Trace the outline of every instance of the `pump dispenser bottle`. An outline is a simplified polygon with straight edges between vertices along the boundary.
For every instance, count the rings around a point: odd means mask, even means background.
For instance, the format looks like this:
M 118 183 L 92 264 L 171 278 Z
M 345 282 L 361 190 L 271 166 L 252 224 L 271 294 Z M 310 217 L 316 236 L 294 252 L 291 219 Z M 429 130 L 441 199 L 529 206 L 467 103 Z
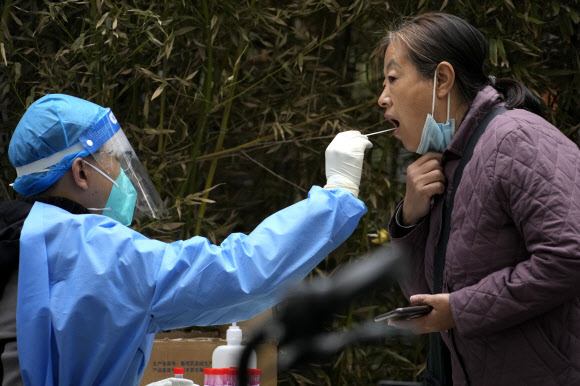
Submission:
M 238 367 L 240 358 L 245 347 L 241 345 L 242 339 L 242 331 L 235 321 L 227 330 L 226 335 L 227 345 L 218 346 L 214 351 L 212 357 L 212 368 L 221 368 Z M 257 357 L 255 351 L 252 350 L 247 367 L 253 369 L 257 368 Z

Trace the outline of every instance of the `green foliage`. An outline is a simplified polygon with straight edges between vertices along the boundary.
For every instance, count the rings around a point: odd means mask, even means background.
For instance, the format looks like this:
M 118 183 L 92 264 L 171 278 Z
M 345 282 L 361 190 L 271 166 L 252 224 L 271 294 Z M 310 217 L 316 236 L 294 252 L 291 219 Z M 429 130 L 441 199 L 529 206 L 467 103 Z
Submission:
M 112 108 L 173 214 L 169 221 L 139 223 L 137 229 L 166 241 L 202 234 L 217 243 L 234 231 L 249 232 L 267 215 L 305 197 L 310 186 L 324 184 L 324 149 L 336 132 L 352 129 L 367 133 L 388 127 L 376 102 L 382 80 L 370 56 L 384 29 L 404 16 L 440 9 L 463 17 L 482 31 L 490 42 L 488 70 L 491 75 L 516 77 L 544 99 L 547 119 L 573 139 L 578 141 L 580 68 L 578 1 L 484 0 L 433 1 L 313 0 L 287 2 L 244 0 L 157 1 L 125 0 L 53 1 L 5 0 L 1 11 L 0 56 L 0 183 L 3 198 L 15 196 L 8 184 L 16 177 L 7 159 L 7 146 L 11 133 L 27 107 L 44 94 L 60 92 L 78 96 Z M 378 346 L 350 347 L 328 364 L 293 370 L 282 377 L 287 384 L 371 384 L 380 379 L 416 379 L 422 369 L 425 341 L 384 342 Z M 360 194 L 370 210 L 353 236 L 318 267 L 315 274 L 326 273 L 370 248 L 367 235 L 382 229 L 404 191 L 398 177 L 406 159 L 392 136 L 373 136 L 374 147 L 368 156 Z M 390 291 L 367 296 L 336 317 L 332 329 L 344 328 L 406 302 L 395 287 Z

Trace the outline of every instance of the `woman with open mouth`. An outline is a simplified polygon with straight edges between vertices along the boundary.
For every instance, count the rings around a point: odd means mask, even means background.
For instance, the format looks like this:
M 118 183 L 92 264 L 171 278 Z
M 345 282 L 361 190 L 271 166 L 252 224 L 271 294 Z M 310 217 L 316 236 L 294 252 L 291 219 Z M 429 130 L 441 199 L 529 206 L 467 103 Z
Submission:
M 396 209 L 388 225 L 392 243 L 405 252 L 413 272 L 399 284 L 413 305 L 426 304 L 434 308 L 427 316 L 389 322 L 397 328 L 409 328 L 418 333 L 430 333 L 430 349 L 423 381 L 435 385 L 535 385 L 580 384 L 580 165 L 580 152 L 577 146 L 558 129 L 542 118 L 539 100 L 524 86 L 512 79 L 497 79 L 484 73 L 483 65 L 487 55 L 487 41 L 478 30 L 460 18 L 445 13 L 428 13 L 409 19 L 386 35 L 381 43 L 381 54 L 384 58 L 384 87 L 378 102 L 396 129 L 394 134 L 406 149 L 421 155 L 407 170 L 405 197 Z

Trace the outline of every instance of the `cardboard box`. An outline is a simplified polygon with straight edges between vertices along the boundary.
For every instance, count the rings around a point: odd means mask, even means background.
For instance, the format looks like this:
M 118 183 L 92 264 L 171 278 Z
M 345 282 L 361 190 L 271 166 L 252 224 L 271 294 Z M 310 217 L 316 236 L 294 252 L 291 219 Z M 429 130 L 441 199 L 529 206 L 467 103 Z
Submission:
M 217 338 L 167 339 L 169 338 L 157 339 L 157 336 L 154 342 L 150 359 L 141 381 L 140 385 L 144 385 L 173 376 L 173 367 L 184 367 L 184 378 L 190 379 L 199 385 L 203 385 L 203 369 L 211 366 L 211 358 L 213 350 L 218 346 L 222 344 L 222 340 Z
M 212 355 L 215 348 L 226 343 L 224 339 L 213 338 L 171 339 L 166 338 L 160 339 L 155 338 L 150 359 L 140 384 L 141 386 L 173 376 L 173 367 L 184 367 L 184 378 L 193 380 L 196 384 L 203 385 L 204 378 L 203 369 L 212 367 Z M 262 371 L 260 386 L 276 386 L 277 382 L 277 347 L 273 344 L 269 343 L 257 347 L 258 366 Z
M 227 329 L 230 325 L 224 325 L 218 327 L 220 338 L 215 338 L 218 332 L 178 331 L 164 332 L 156 335 L 150 359 L 140 384 L 141 386 L 173 376 L 173 367 L 184 367 L 184 378 L 193 380 L 196 384 L 203 385 L 204 377 L 202 369 L 212 367 L 212 355 L 215 348 L 227 343 L 225 339 Z M 260 386 L 277 386 L 277 348 L 275 344 L 266 343 L 259 346 L 256 351 L 258 368 L 262 370 L 260 381 Z M 238 323 L 243 331 L 244 341 L 250 336 L 253 330 L 272 318 L 272 311 L 268 310 L 247 321 Z M 204 334 L 212 336 L 201 337 Z
M 216 326 L 216 331 L 187 331 L 177 330 L 156 334 L 149 362 L 141 380 L 141 386 L 173 376 L 173 367 L 184 367 L 184 378 L 190 379 L 199 385 L 203 385 L 203 369 L 212 366 L 211 357 L 216 347 L 226 344 L 226 332 L 230 325 Z M 262 370 L 262 375 L 260 379 L 260 386 L 276 386 L 278 381 L 277 364 L 278 349 L 274 343 L 266 343 L 259 346 L 256 351 L 258 359 L 258 368 Z M 244 342 L 250 337 L 254 329 L 258 328 L 272 318 L 272 310 L 270 309 L 248 320 L 237 323 L 243 329 Z

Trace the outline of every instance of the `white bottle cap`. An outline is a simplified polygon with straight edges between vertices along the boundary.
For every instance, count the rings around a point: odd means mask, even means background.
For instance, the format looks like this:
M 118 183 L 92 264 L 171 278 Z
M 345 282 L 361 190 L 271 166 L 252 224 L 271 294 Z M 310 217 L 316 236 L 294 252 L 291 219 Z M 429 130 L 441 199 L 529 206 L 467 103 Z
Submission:
M 226 335 L 227 344 L 230 345 L 241 345 L 242 339 L 242 331 L 235 321 L 228 329 Z

